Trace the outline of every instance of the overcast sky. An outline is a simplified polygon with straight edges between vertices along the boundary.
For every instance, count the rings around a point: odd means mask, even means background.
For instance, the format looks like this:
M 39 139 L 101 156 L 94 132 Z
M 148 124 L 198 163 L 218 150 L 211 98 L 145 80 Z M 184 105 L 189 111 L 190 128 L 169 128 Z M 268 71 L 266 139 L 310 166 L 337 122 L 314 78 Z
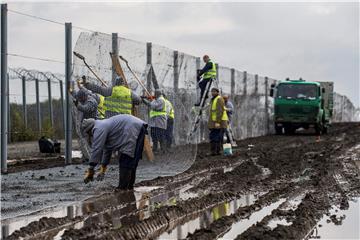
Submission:
M 308 80 L 334 81 L 337 92 L 348 95 L 356 106 L 360 106 L 359 61 L 359 3 L 209 3 L 201 3 L 9 3 L 7 8 L 62 22 L 71 22 L 76 25 L 108 33 L 118 32 L 120 36 L 136 40 L 155 43 L 197 56 L 208 54 L 221 65 L 277 79 L 294 78 L 302 78 Z M 64 27 L 14 14 L 9 12 L 8 18 L 9 46 L 9 53 L 13 53 L 64 60 Z M 63 72 L 64 66 L 56 63 L 48 63 L 9 57 L 9 67 L 22 67 Z M 74 44 L 80 31 L 74 29 L 73 37 Z

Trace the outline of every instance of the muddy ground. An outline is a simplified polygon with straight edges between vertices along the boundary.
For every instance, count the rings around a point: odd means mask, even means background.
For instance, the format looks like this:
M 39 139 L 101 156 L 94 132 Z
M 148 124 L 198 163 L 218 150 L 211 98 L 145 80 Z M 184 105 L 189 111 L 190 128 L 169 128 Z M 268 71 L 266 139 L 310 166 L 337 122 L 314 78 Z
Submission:
M 109 186 L 93 183 L 97 193 L 105 192 L 102 196 L 93 197 L 83 201 L 41 211 L 22 218 L 27 219 L 36 216 L 48 216 L 35 221 L 23 223 L 12 221 L 11 217 L 2 221 L 2 235 L 8 239 L 186 239 L 308 239 L 313 238 L 360 239 L 359 225 L 360 173 L 358 166 L 360 159 L 360 123 L 343 123 L 334 125 L 329 134 L 318 139 L 315 135 L 303 133 L 292 136 L 266 136 L 239 141 L 232 157 L 206 156 L 208 144 L 198 145 L 196 162 L 187 170 L 174 176 L 165 176 L 138 182 L 134 192 L 109 192 Z M 53 213 L 55 210 L 62 212 L 54 217 Z M 19 229 L 10 233 L 9 229 L 16 229 L 16 225 Z

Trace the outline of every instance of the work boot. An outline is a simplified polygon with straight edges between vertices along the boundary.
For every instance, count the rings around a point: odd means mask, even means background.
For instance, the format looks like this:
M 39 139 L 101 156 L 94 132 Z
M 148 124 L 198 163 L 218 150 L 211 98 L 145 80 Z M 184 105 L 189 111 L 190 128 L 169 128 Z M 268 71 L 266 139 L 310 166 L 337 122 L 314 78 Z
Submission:
M 157 153 L 159 151 L 158 148 L 158 142 L 153 142 L 153 148 L 152 149 L 153 153 Z
M 215 156 L 216 154 L 216 150 L 215 143 L 211 142 L 210 143 L 210 154 L 206 154 L 209 156 Z
M 85 174 L 84 181 L 85 184 L 89 183 L 89 182 L 94 180 L 94 169 L 89 168 L 89 170 L 88 168 Z
M 217 142 L 216 144 L 215 142 L 215 150 L 216 148 L 215 152 L 216 154 L 214 155 L 221 155 L 221 149 L 222 151 L 221 144 L 222 146 L 221 142 Z
M 125 168 L 120 168 L 119 171 L 119 184 L 116 190 L 127 190 L 130 182 L 131 174 L 131 169 Z
M 134 189 L 134 185 L 136 178 L 136 169 L 132 169 L 131 171 L 131 175 L 128 187 L 128 190 L 132 190 Z
M 107 166 L 103 165 L 101 165 L 99 172 L 96 178 L 97 181 L 102 181 L 104 179 L 105 173 L 107 169 Z
M 161 151 L 159 152 L 163 153 L 167 153 L 167 145 L 165 141 L 163 140 L 160 141 L 160 145 Z

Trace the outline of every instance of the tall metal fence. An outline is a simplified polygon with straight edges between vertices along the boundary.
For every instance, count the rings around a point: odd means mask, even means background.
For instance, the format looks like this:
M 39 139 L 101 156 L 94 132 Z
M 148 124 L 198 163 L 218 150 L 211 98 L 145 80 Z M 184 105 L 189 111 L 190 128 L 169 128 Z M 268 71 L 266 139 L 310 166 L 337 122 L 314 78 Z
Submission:
M 1 140 L 1 149 L 2 171 L 6 172 L 7 151 L 6 146 L 7 142 L 28 140 L 35 139 L 44 134 L 66 139 L 66 163 L 71 162 L 71 143 L 73 131 L 72 120 L 72 113 L 76 114 L 70 100 L 68 91 L 74 80 L 84 75 L 88 76 L 91 82 L 97 82 L 89 70 L 80 59 L 73 57 L 72 51 L 80 52 L 85 57 L 87 62 L 98 75 L 109 84 L 114 80 L 115 74 L 109 53 L 122 56 L 126 58 L 137 76 L 152 90 L 156 87 L 163 89 L 169 100 L 175 105 L 175 144 L 180 145 L 185 144 L 195 116 L 198 112 L 193 106 L 199 97 L 199 90 L 196 83 L 196 70 L 202 67 L 201 58 L 191 55 L 156 44 L 136 41 L 120 37 L 116 33 L 110 34 L 102 33 L 67 23 L 32 15 L 7 8 L 7 4 L 1 4 L 1 11 Z M 218 62 L 218 85 L 223 94 L 228 94 L 235 107 L 235 112 L 233 116 L 233 130 L 236 138 L 240 139 L 268 134 L 272 132 L 273 101 L 269 94 L 270 85 L 278 80 L 269 77 L 227 67 Z M 52 33 L 66 38 L 62 44 L 65 48 L 63 61 L 58 59 L 47 56 L 47 52 L 40 52 L 35 56 L 30 54 L 8 51 L 7 42 L 7 22 L 8 14 L 20 16 L 35 22 L 40 30 L 42 24 L 50 24 L 58 26 Z M 359 112 L 347 97 L 339 94 L 334 94 L 334 121 L 359 121 Z M 35 62 L 40 66 L 51 63 L 60 66 L 62 74 L 57 74 L 46 71 L 34 70 L 28 70 L 30 64 L 25 60 Z M 143 93 L 141 88 L 133 76 L 123 63 L 125 75 L 131 88 L 139 94 Z M 207 141 L 207 115 L 206 110 L 197 137 L 197 141 Z M 8 69 L 8 57 L 24 59 L 23 68 L 12 67 Z M 141 116 L 144 120 L 148 120 L 148 109 L 143 105 L 140 109 Z M 72 48 L 72 36 L 75 32 L 78 35 L 75 46 Z M 74 129 L 79 130 L 78 121 Z M 216 56 L 212 56 L 215 62 Z M 10 110 L 10 114 L 5 114 Z

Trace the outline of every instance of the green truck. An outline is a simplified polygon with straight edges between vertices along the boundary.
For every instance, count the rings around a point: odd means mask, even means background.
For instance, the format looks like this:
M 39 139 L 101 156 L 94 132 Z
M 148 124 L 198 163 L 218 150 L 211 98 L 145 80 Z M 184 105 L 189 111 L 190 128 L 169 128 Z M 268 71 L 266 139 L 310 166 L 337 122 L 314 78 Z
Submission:
M 317 134 L 327 133 L 328 129 L 330 125 L 333 112 L 333 82 L 311 82 L 300 79 L 298 80 L 293 80 L 287 79 L 271 85 L 270 96 L 274 98 L 274 114 L 275 130 L 276 134 L 282 134 L 284 129 L 284 134 L 293 134 L 297 129 L 302 128 L 307 129 L 314 128 Z

